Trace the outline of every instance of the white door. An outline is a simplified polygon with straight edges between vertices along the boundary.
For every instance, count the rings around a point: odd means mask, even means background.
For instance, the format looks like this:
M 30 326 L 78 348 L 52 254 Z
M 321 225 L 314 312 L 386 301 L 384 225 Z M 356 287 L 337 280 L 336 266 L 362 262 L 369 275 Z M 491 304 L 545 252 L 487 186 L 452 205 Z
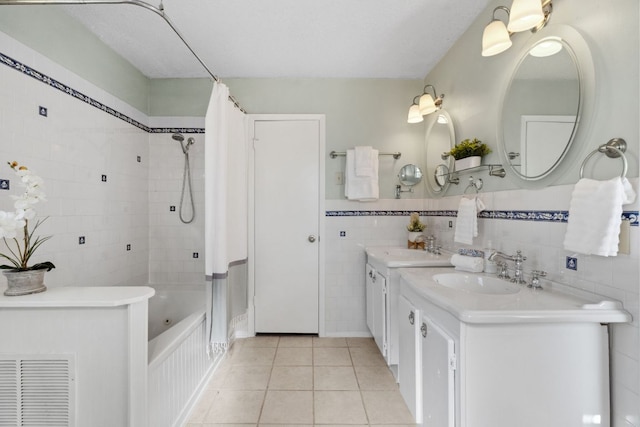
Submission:
M 322 120 L 259 120 L 254 122 L 254 306 L 255 333 L 319 333 L 319 269 L 320 255 L 319 244 L 321 195 L 320 168 L 321 131 Z

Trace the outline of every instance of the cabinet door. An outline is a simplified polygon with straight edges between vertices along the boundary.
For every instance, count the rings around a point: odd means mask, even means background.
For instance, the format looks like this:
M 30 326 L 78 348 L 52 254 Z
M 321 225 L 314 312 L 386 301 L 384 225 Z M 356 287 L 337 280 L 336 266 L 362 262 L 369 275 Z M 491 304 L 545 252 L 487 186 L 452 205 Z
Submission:
M 374 323 L 374 302 L 373 293 L 374 279 L 376 272 L 374 268 L 370 264 L 366 264 L 365 276 L 366 278 L 366 320 L 367 326 L 372 336 L 375 336 Z
M 386 349 L 386 290 L 386 278 L 379 273 L 373 276 L 373 317 L 374 339 L 382 355 L 387 359 Z
M 411 413 L 417 422 L 421 423 L 421 414 L 419 411 L 422 403 L 420 397 L 421 390 L 419 390 L 420 367 L 417 363 L 418 342 L 419 324 L 420 317 L 419 313 L 413 305 L 403 296 L 399 296 L 398 303 L 397 319 L 399 338 L 399 346 L 402 350 L 399 353 L 398 364 L 398 371 L 399 389 L 402 396 Z
M 428 317 L 423 317 L 420 330 L 422 347 L 421 351 L 422 379 L 422 413 L 423 425 L 431 427 L 455 427 L 455 371 L 456 367 L 455 342 L 447 333 L 435 324 Z

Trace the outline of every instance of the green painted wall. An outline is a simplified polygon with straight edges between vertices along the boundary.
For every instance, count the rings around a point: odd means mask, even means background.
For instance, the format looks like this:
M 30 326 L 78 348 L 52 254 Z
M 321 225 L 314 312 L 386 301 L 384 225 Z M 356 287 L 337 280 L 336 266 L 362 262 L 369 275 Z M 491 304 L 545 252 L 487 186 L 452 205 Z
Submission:
M 59 6 L 0 6 L 0 30 L 99 87 L 115 96 L 144 113 L 148 114 L 149 79 L 90 32 L 76 20 L 65 14 Z

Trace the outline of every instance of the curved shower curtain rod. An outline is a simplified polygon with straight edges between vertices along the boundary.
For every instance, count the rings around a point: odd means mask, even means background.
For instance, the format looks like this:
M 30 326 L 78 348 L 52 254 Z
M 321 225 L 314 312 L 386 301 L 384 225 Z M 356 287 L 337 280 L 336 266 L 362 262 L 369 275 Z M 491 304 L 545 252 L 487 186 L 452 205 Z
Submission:
M 221 83 L 220 78 L 213 74 L 204 62 L 188 43 L 178 29 L 174 25 L 164 12 L 164 8 L 161 0 L 160 7 L 156 7 L 150 4 L 140 0 L 0 0 L 0 5 L 73 5 L 96 4 L 128 4 L 138 6 L 151 11 L 163 18 L 165 21 L 203 67 L 215 82 Z M 229 100 L 239 109 L 244 113 L 246 112 L 239 104 L 237 100 L 229 94 Z

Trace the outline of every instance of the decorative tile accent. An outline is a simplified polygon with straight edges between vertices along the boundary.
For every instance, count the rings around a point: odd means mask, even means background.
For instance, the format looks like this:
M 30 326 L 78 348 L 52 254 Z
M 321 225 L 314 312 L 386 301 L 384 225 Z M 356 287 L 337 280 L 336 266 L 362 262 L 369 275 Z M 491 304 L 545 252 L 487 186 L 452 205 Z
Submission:
M 0 189 L 5 190 L 9 190 L 10 188 L 10 180 L 6 179 L 0 179 Z
M 104 104 L 63 83 L 56 80 L 51 77 L 36 70 L 0 52 L 0 63 L 1 63 L 15 70 L 33 78 L 47 85 L 105 112 L 129 124 L 149 133 L 173 133 L 196 134 L 204 133 L 204 128 L 151 128 Z M 43 107 L 40 107 L 39 114 L 46 116 L 46 107 L 43 113 Z
M 543 210 L 539 211 L 491 210 L 484 210 L 479 213 L 478 217 L 484 219 L 497 219 L 527 221 L 567 223 L 569 215 L 568 211 L 557 211 Z M 378 216 L 409 216 L 414 211 L 392 211 L 388 210 L 382 211 L 348 211 L 326 211 L 325 217 L 355 217 Z M 457 217 L 457 210 L 436 210 L 434 211 L 417 211 L 420 216 L 429 217 Z M 622 215 L 622 220 L 629 220 L 631 226 L 640 226 L 639 211 L 624 211 Z

